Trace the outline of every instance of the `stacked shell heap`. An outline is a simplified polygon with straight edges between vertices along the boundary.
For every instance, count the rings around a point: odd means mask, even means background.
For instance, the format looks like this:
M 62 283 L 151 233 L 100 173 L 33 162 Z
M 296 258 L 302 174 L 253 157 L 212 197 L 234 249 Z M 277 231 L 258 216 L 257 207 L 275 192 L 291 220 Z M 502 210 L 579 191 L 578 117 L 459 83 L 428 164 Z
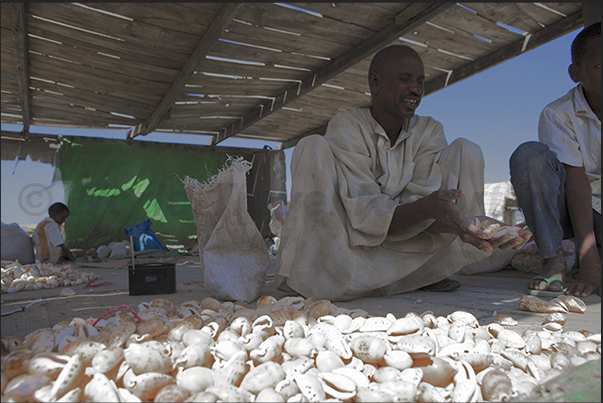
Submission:
M 363 310 L 346 310 L 326 301 L 289 297 L 278 300 L 266 295 L 258 300 L 256 310 L 241 302 L 220 302 L 212 298 L 182 303 L 178 306 L 165 299 L 156 299 L 138 306 L 138 318 L 120 311 L 106 320 L 86 320 L 79 318 L 32 332 L 24 338 L 8 337 L 2 339 L 2 401 L 125 402 L 212 402 L 219 401 L 293 402 L 324 401 L 339 402 L 432 401 L 502 401 L 529 395 L 536 385 L 571 368 L 600 358 L 600 335 L 584 331 L 563 331 L 564 312 L 549 313 L 542 329 L 525 331 L 521 336 L 506 326 L 515 324 L 511 317 L 501 315 L 492 323 L 480 326 L 474 314 L 458 310 L 444 317 L 427 312 L 420 315 L 412 312 L 398 318 L 391 314 L 381 317 L 371 317 Z
M 42 263 L 38 262 L 34 264 L 21 265 L 18 261 L 3 264 L 1 270 L 1 294 L 7 293 L 11 294 L 16 292 L 46 289 L 83 284 L 95 279 L 99 279 L 99 276 L 89 272 L 79 272 L 69 264 L 57 265 L 50 263 Z

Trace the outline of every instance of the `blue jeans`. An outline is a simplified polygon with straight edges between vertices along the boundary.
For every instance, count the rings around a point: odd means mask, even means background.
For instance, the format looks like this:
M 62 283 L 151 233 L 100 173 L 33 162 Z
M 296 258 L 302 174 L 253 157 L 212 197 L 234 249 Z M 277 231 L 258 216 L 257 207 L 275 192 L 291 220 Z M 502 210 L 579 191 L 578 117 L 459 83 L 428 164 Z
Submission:
M 518 202 L 542 258 L 546 259 L 554 257 L 557 250 L 561 249 L 563 239 L 572 238 L 574 235 L 566 203 L 565 180 L 566 174 L 563 165 L 546 144 L 534 141 L 522 143 L 515 151 L 509 160 L 511 180 Z M 600 255 L 601 241 L 600 226 L 601 218 L 600 214 L 593 210 L 593 225 L 598 249 Z

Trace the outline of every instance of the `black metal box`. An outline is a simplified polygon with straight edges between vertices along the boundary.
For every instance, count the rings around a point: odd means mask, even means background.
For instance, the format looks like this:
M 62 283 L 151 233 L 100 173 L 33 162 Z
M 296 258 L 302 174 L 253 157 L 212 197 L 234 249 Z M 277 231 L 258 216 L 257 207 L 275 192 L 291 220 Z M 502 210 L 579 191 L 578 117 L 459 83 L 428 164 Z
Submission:
M 148 263 L 144 264 L 136 264 L 135 267 L 129 266 L 129 295 L 171 294 L 176 292 L 176 281 L 175 264 L 171 263 Z

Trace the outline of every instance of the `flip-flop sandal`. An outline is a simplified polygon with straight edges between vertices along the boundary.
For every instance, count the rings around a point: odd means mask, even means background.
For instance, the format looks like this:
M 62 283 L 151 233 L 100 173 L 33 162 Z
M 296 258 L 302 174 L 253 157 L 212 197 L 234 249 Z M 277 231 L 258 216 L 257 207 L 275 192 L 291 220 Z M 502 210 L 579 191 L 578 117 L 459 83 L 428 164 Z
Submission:
M 419 289 L 425 291 L 438 292 L 451 292 L 461 287 L 461 283 L 459 281 L 448 278 L 445 279 L 427 286 L 421 288 Z
M 563 280 L 561 277 L 555 276 L 547 278 L 539 275 L 532 278 L 532 280 L 538 280 L 543 281 L 547 284 L 547 290 L 542 290 L 528 289 L 528 294 L 530 295 L 550 297 L 554 297 L 565 294 L 565 290 L 562 286 L 562 289 L 558 291 L 552 291 L 548 290 L 548 288 L 553 281 L 559 281 L 563 286 Z

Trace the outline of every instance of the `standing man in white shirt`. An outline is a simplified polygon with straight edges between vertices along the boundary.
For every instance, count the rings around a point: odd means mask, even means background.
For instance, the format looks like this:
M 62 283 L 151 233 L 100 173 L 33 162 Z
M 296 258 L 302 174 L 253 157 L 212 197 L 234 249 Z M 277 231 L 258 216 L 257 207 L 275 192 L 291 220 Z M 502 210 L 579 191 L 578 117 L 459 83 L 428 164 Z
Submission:
M 567 269 L 561 246 L 563 239 L 574 238 L 578 255 L 579 271 L 575 282 L 569 285 L 565 293 L 585 298 L 593 293 L 601 294 L 601 65 L 601 22 L 587 27 L 576 36 L 571 47 L 572 62 L 568 69 L 571 79 L 578 85 L 562 97 L 547 105 L 541 114 L 538 129 L 539 142 L 527 142 L 519 146 L 510 159 L 511 181 L 528 226 L 533 233 L 535 242 L 544 261 L 539 275 L 533 278 L 527 285 L 529 289 L 562 292 Z
M 61 230 L 61 226 L 69 216 L 70 213 L 68 207 L 62 203 L 58 202 L 51 205 L 48 210 L 48 216 L 38 224 L 32 236 L 34 244 L 36 259 L 42 262 L 58 263 L 62 260 L 75 260 L 75 255 L 66 246 Z
M 431 291 L 452 291 L 461 285 L 448 277 L 467 265 L 485 258 L 498 246 L 502 249 L 519 248 L 532 236 L 529 232 L 515 227 L 519 235 L 486 240 L 486 234 L 467 219 L 473 216 L 492 221 L 484 216 L 483 156 L 479 147 L 465 139 L 458 139 L 448 146 L 441 124 L 432 118 L 414 115 L 424 93 L 424 68 L 420 56 L 410 47 L 398 45 L 385 48 L 377 52 L 370 65 L 368 78 L 372 99 L 372 107 L 339 112 L 331 119 L 324 137 L 316 135 L 303 138 L 296 147 L 292 160 L 292 201 L 282 232 L 282 238 L 276 263 L 277 280 L 281 289 L 294 291 L 314 299 L 346 300 L 368 296 L 395 294 L 422 288 Z

